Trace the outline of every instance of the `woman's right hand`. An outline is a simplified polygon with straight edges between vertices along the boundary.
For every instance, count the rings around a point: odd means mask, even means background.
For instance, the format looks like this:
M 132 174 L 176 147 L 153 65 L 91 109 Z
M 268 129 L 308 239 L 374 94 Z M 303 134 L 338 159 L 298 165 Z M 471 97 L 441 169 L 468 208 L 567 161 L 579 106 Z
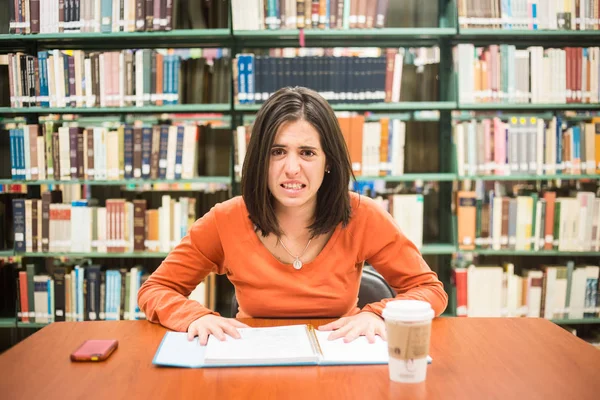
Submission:
M 231 318 L 226 318 L 212 314 L 208 314 L 201 317 L 191 323 L 188 328 L 188 340 L 192 341 L 195 336 L 199 337 L 200 345 L 207 345 L 208 337 L 211 334 L 221 341 L 225 340 L 225 334 L 237 339 L 241 337 L 236 328 L 247 328 L 250 326 Z

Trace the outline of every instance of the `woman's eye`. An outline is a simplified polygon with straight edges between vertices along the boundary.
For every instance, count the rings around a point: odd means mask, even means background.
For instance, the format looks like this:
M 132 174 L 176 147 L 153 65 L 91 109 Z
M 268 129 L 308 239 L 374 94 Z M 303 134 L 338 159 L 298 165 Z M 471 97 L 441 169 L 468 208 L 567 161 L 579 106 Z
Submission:
M 311 157 L 315 155 L 315 152 L 310 150 L 303 150 L 301 153 L 302 157 L 303 156 Z
M 275 156 L 279 156 L 284 154 L 283 150 L 281 149 L 274 149 L 271 151 L 271 155 Z

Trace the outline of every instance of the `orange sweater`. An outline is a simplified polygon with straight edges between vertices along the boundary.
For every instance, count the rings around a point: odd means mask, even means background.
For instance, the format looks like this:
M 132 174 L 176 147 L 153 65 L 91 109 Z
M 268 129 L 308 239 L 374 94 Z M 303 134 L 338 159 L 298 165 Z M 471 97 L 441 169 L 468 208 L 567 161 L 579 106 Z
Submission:
M 423 259 L 415 246 L 402 234 L 391 216 L 370 198 L 351 193 L 352 214 L 349 224 L 343 229 L 340 223 L 318 257 L 298 270 L 277 260 L 262 244 L 254 231 L 242 197 L 237 197 L 217 205 L 193 224 L 188 235 L 175 247 L 139 290 L 138 303 L 148 320 L 177 331 L 186 331 L 191 322 L 213 311 L 186 297 L 211 272 L 226 274 L 234 286 L 240 310 L 236 317 L 325 317 L 348 316 L 358 313 L 357 298 L 363 264 L 365 260 L 377 270 L 396 291 L 399 299 L 416 299 L 428 301 L 439 316 L 447 306 L 447 296 L 440 281 Z M 388 299 L 367 305 L 363 309 L 380 315 Z

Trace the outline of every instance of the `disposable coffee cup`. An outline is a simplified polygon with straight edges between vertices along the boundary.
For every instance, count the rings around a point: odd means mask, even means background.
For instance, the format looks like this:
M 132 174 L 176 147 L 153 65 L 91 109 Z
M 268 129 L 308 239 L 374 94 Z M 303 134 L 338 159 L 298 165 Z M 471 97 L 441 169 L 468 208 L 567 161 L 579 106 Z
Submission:
M 395 300 L 387 303 L 383 311 L 383 317 L 385 321 L 387 336 L 389 356 L 389 376 L 392 381 L 406 383 L 417 383 L 425 381 L 427 369 L 427 358 L 429 350 L 431 331 L 431 322 L 435 314 L 428 302 L 416 300 Z

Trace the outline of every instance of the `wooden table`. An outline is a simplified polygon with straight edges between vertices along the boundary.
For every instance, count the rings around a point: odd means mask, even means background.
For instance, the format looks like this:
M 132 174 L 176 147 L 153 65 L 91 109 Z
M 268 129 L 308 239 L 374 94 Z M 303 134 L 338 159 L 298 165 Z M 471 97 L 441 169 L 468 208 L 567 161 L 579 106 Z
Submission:
M 466 399 L 600 399 L 600 351 L 547 320 L 530 318 L 512 319 L 440 318 L 433 321 L 430 353 L 434 361 L 428 368 L 427 382 L 419 384 L 400 384 L 389 381 L 387 366 L 263 367 L 201 369 L 161 368 L 152 365 L 152 359 L 166 330 L 160 326 L 144 321 L 70 322 L 53 323 L 0 355 L 0 397 L 4 399 L 34 399 L 96 398 L 114 400 L 124 398 L 157 399 L 161 398 L 278 399 L 300 398 L 349 399 L 414 399 L 427 398 Z M 85 340 L 92 339 L 119 339 L 119 349 L 104 363 L 72 363 L 68 355 Z M 252 326 L 266 326 L 311 323 L 317 326 L 330 320 L 242 320 Z

